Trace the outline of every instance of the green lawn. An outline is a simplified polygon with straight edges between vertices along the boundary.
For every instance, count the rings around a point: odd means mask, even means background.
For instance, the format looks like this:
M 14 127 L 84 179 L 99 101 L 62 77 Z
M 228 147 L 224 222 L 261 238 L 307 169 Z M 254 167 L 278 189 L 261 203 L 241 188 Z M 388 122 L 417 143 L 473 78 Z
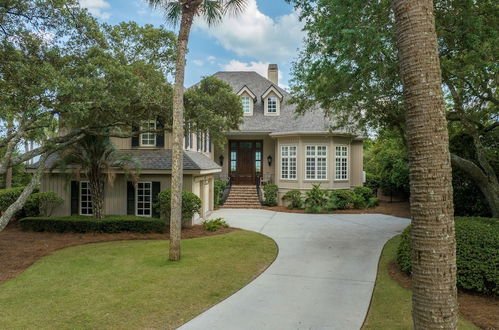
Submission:
M 167 261 L 168 241 L 123 241 L 76 246 L 58 251 L 40 260 L 20 275 L 0 285 L 0 323 L 2 329 L 32 329 L 36 328 L 79 329 L 124 329 L 153 328 L 172 329 L 182 324 L 233 293 L 248 283 L 274 260 L 277 254 L 277 246 L 271 238 L 252 232 L 236 231 L 227 234 L 204 238 L 184 240 L 182 244 L 182 260 L 177 263 Z
M 391 278 L 388 272 L 388 265 L 391 261 L 396 259 L 396 252 L 400 239 L 400 234 L 387 242 L 382 252 L 378 270 L 375 289 L 366 321 L 362 329 L 412 329 L 411 304 L 411 291 L 404 288 Z M 461 318 L 458 324 L 458 329 L 479 329 L 471 323 Z

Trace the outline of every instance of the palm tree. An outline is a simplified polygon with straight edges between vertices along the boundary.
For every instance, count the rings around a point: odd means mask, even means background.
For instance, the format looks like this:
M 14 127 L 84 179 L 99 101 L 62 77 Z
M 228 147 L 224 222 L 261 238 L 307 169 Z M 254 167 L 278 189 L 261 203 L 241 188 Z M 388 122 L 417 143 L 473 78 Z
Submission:
M 83 173 L 88 179 L 92 204 L 92 213 L 94 218 L 101 219 L 104 217 L 104 186 L 106 179 L 111 184 L 114 182 L 115 176 L 113 169 L 121 169 L 132 178 L 132 181 L 137 182 L 139 169 L 139 165 L 135 159 L 128 155 L 119 153 L 115 148 L 108 137 L 103 135 L 88 135 L 61 152 L 59 160 L 54 163 L 51 168 L 59 168 L 71 176 L 76 176 L 78 179 Z
M 453 214 L 450 155 L 448 145 L 448 135 L 441 84 L 441 76 L 432 0 L 394 0 L 392 6 L 395 16 L 400 72 L 404 88 L 404 95 L 406 106 L 406 118 L 410 166 L 412 235 L 413 320 L 415 329 L 455 329 L 457 325 L 456 276 L 456 249 Z
M 184 81 L 185 69 L 185 57 L 190 33 L 194 18 L 198 16 L 204 17 L 210 25 L 220 22 L 225 15 L 229 12 L 237 13 L 242 11 L 246 3 L 246 0 L 149 0 L 149 4 L 155 8 L 163 10 L 166 18 L 169 23 L 175 24 L 180 21 L 180 26 L 177 43 L 176 64 L 173 99 L 172 160 L 171 203 L 170 236 L 170 243 L 169 258 L 172 262 L 180 260 L 181 218 L 183 167 L 183 145 L 184 129 L 183 106 Z

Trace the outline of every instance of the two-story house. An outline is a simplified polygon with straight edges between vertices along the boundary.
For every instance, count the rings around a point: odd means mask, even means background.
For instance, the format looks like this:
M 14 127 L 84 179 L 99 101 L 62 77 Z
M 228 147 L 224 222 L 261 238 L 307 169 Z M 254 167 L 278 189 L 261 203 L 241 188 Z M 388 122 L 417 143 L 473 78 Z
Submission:
M 363 154 L 362 137 L 343 131 L 330 131 L 330 126 L 321 110 L 311 111 L 302 116 L 295 116 L 295 106 L 289 103 L 290 94 L 278 86 L 278 65 L 270 64 L 267 79 L 255 72 L 218 72 L 214 76 L 228 83 L 241 98 L 244 115 L 244 122 L 238 131 L 227 132 L 227 143 L 223 149 L 215 148 L 206 134 L 187 134 L 184 141 L 184 190 L 191 191 L 202 199 L 202 218 L 214 208 L 214 182 L 215 178 L 230 179 L 233 185 L 254 186 L 259 182 L 275 183 L 279 189 L 279 203 L 283 194 L 292 189 L 297 189 L 304 192 L 320 182 L 322 189 L 347 189 L 362 185 Z M 113 184 L 106 183 L 104 213 L 110 215 L 123 215 L 156 216 L 153 205 L 158 192 L 170 188 L 171 176 L 171 155 L 172 139 L 169 131 L 164 134 L 145 133 L 133 138 L 112 138 L 112 142 L 120 152 L 132 155 L 141 165 L 141 175 L 137 186 L 128 180 L 123 172 L 116 170 L 116 178 Z M 55 215 L 92 215 L 92 203 L 88 183 L 84 178 L 68 183 L 64 175 L 55 170 L 44 175 L 41 184 L 41 191 L 54 191 L 64 199 L 64 204 L 56 210 Z M 155 120 L 142 124 L 149 128 L 158 128 Z M 55 156 L 48 160 L 49 168 L 55 160 Z M 244 207 L 244 203 L 235 206 Z

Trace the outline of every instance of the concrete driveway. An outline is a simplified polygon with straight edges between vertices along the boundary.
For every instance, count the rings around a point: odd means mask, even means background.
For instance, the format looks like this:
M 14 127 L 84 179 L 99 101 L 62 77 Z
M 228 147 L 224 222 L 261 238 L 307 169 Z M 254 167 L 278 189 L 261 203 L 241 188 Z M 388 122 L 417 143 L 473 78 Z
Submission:
M 362 325 L 368 309 L 374 285 L 380 253 L 386 241 L 400 232 L 409 224 L 409 220 L 380 214 L 344 215 L 317 215 L 275 212 L 263 210 L 249 210 L 223 209 L 213 213 L 212 218 L 223 217 L 233 226 L 262 233 L 274 239 L 279 247 L 279 254 L 274 263 L 259 277 L 236 293 L 185 324 L 181 329 L 339 329 L 359 329 Z

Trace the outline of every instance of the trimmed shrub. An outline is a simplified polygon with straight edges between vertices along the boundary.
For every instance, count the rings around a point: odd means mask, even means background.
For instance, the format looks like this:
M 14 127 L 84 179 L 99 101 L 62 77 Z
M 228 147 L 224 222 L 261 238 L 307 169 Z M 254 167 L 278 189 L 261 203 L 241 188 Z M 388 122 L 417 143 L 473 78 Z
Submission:
M 183 191 L 182 194 L 182 224 L 189 224 L 194 214 L 199 213 L 201 208 L 202 202 L 198 196 L 191 192 Z M 158 193 L 158 202 L 154 206 L 160 211 L 161 215 L 167 219 L 170 219 L 171 215 L 171 190 L 166 190 Z
M 32 194 L 27 200 L 24 206 L 23 210 L 26 217 L 33 217 L 42 216 L 46 217 L 51 216 L 54 209 L 59 206 L 63 203 L 63 199 L 56 194 L 57 193 L 50 191 L 45 192 L 41 192 Z
M 263 186 L 264 195 L 264 199 L 263 204 L 267 206 L 276 206 L 277 204 L 277 199 L 278 189 L 277 185 L 273 184 L 267 184 Z
M 333 199 L 336 205 L 336 208 L 342 210 L 347 209 L 352 207 L 354 203 L 355 195 L 353 191 L 349 190 L 333 190 L 331 191 L 330 192 L 330 198 Z
M 456 217 L 455 220 L 457 251 L 457 286 L 461 289 L 468 290 L 483 294 L 499 295 L 499 258 L 499 219 L 491 218 L 466 218 Z M 397 251 L 397 263 L 401 270 L 407 273 L 412 272 L 411 261 L 411 242 L 410 231 L 411 225 L 403 232 L 401 241 Z
M 379 198 L 373 197 L 371 197 L 367 202 L 367 207 L 369 208 L 373 208 L 377 206 L 378 204 L 379 206 Z
M 25 187 L 14 187 L 16 188 L 2 189 L 0 191 L 0 211 L 4 211 L 13 203 L 14 203 L 21 194 Z
M 222 180 L 215 180 L 214 183 L 214 201 L 215 207 L 216 207 L 220 206 L 222 202 L 223 194 L 227 186 L 227 182 Z
M 41 231 L 56 232 L 68 232 L 85 233 L 89 232 L 108 233 L 128 232 L 147 233 L 163 233 L 165 229 L 165 220 L 161 219 L 145 217 L 131 216 L 119 215 L 121 216 L 107 216 L 103 219 L 97 219 L 86 216 L 48 217 L 29 217 L 21 219 L 20 223 L 23 230 L 27 230 L 41 232 Z
M 290 190 L 282 197 L 283 201 L 285 201 L 289 202 L 288 209 L 301 209 L 303 206 L 302 193 L 298 190 Z
M 220 229 L 221 228 L 228 228 L 229 226 L 227 222 L 222 218 L 217 218 L 215 219 L 202 221 L 204 222 L 202 224 L 204 229 L 208 231 L 214 232 Z
M 368 187 L 364 186 L 358 186 L 360 187 L 355 187 L 353 191 L 355 194 L 361 196 L 364 200 L 366 203 L 370 198 L 374 197 L 374 194 L 372 189 Z
M 366 200 L 360 195 L 354 193 L 353 195 L 352 204 L 354 209 L 362 209 L 366 208 L 367 204 Z
M 320 184 L 315 184 L 312 189 L 306 192 L 305 200 L 304 205 L 305 203 L 306 212 L 315 213 L 319 213 L 327 209 L 329 199 L 328 198 L 328 192 L 320 188 Z

